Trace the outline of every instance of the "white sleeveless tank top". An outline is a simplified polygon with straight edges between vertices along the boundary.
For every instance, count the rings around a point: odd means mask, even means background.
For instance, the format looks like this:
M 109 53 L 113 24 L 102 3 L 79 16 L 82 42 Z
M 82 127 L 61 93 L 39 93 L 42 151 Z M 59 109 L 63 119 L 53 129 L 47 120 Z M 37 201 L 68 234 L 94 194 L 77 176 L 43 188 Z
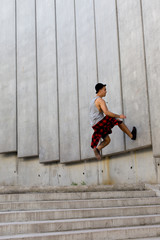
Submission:
M 104 116 L 103 112 L 99 112 L 99 111 L 96 106 L 95 104 L 95 100 L 100 97 L 98 96 L 97 96 L 91 100 L 90 107 L 90 122 L 91 126 L 93 126 L 103 119 L 104 117 Z

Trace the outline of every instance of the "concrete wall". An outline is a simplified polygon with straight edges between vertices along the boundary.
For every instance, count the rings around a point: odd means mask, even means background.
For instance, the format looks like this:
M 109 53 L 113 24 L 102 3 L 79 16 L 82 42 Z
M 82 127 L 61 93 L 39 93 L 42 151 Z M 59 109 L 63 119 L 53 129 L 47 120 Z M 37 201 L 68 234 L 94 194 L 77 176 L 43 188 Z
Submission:
M 102 183 L 102 176 L 104 176 L 104 182 L 108 181 L 108 175 L 100 175 L 97 166 L 105 166 L 108 171 L 108 165 L 113 166 L 110 173 L 113 177 L 111 182 L 118 181 L 120 176 L 112 173 L 115 166 L 110 163 L 116 161 L 129 164 L 134 155 L 139 149 L 143 149 L 138 158 L 143 162 L 143 157 L 148 159 L 158 175 L 158 172 L 154 167 L 160 156 L 160 142 L 159 138 L 160 128 L 158 124 L 160 116 L 158 109 L 160 86 L 158 78 L 160 69 L 160 61 L 159 30 L 160 20 L 159 16 L 160 6 L 159 0 L 69 0 L 0 0 L 0 31 L 1 35 L 0 42 L 0 100 L 0 152 L 6 155 L 1 155 L 2 171 L 8 161 L 11 166 L 13 184 L 31 184 L 31 179 L 24 179 L 23 167 L 28 175 L 40 168 L 40 173 L 33 178 L 32 183 L 41 184 L 41 175 L 46 175 L 42 182 L 46 184 L 63 184 L 64 180 L 57 176 L 61 175 L 68 176 L 78 165 L 78 169 L 91 168 L 93 172 L 87 170 L 88 176 L 95 174 L 91 181 L 86 178 L 89 183 Z M 94 87 L 97 82 L 107 83 L 107 93 L 106 100 L 109 110 L 119 114 L 123 113 L 128 116 L 125 122 L 130 129 L 135 125 L 138 131 L 137 141 L 132 141 L 115 127 L 111 136 L 111 144 L 102 151 L 103 155 L 111 159 L 97 163 L 88 159 L 95 159 L 90 145 L 92 130 L 89 124 L 89 102 L 95 95 Z M 131 181 L 149 180 L 158 181 L 158 177 L 154 178 L 154 174 L 143 175 L 144 179 L 136 178 L 139 174 L 139 163 L 134 163 L 137 168 L 136 172 L 131 171 Z M 10 180 L 3 175 L 0 183 L 10 184 Z M 41 163 L 53 163 L 53 167 L 49 165 L 40 165 L 37 160 Z M 71 184 L 75 177 L 71 178 L 64 183 Z M 77 174 L 78 182 L 84 180 Z M 120 170 L 114 170 L 120 173 L 123 172 L 120 166 Z M 14 151 L 17 155 L 9 155 Z M 64 174 L 58 173 L 58 169 Z
M 79 185 L 117 184 L 123 184 L 148 183 L 152 184 L 156 183 L 160 183 L 160 159 L 155 159 L 152 152 L 151 148 L 146 148 L 148 149 L 139 150 L 126 153 L 110 157 L 107 157 L 102 160 L 98 162 L 95 160 L 87 160 L 82 162 L 71 164 L 54 163 L 50 164 L 39 164 L 38 158 L 17 158 L 17 154 L 0 154 L 0 184 L 5 186 L 6 185 L 33 186 L 64 186 Z

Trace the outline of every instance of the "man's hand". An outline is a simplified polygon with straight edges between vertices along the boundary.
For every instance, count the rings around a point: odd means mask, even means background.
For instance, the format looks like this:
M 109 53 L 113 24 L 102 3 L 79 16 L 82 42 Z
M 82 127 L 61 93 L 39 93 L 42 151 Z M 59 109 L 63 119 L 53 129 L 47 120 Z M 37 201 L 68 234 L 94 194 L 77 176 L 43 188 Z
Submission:
M 121 114 L 120 117 L 121 119 L 125 119 L 127 117 L 125 115 Z

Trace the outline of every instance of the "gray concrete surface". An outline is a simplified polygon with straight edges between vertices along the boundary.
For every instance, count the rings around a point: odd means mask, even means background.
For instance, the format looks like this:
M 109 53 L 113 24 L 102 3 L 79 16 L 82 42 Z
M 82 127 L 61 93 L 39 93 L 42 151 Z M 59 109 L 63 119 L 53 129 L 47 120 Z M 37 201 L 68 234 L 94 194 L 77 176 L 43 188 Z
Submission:
M 7 152 L 17 151 L 16 133 L 17 129 L 16 128 L 16 53 L 15 30 L 15 5 L 14 1 L 10 0 L 1 0 L 0 16 L 1 20 L 0 21 L 0 75 L 0 153 Z
M 152 136 L 153 152 L 154 156 L 159 157 L 160 157 L 160 151 L 159 132 L 160 131 L 159 124 L 159 114 L 160 90 L 160 83 L 159 79 L 160 71 L 159 65 L 160 67 L 160 47 L 159 43 L 160 33 L 160 18 L 159 14 L 160 8 L 160 3 L 158 0 L 154 1 L 150 1 L 146 0 L 148 1 L 142 1 L 143 16 L 144 30 L 144 38 L 145 42 L 146 58 L 147 70 L 148 88 L 149 98 L 150 108 L 151 126 L 152 132 L 151 130 Z
M 60 144 L 60 162 L 68 162 L 80 160 L 80 155 L 79 132 L 79 121 L 77 88 L 77 74 L 76 53 L 75 24 L 74 5 L 74 1 L 70 0 L 66 2 L 65 0 L 56 1 L 57 27 L 57 42 L 58 64 L 58 86 L 59 102 L 59 106 Z
M 115 191 L 121 191 L 119 192 L 128 191 L 142 191 L 146 190 L 146 184 L 142 183 L 137 183 L 135 184 L 124 184 L 104 185 L 89 185 L 73 186 L 74 185 L 68 186 L 49 186 L 51 185 L 41 186 L 43 185 L 37 186 L 39 185 L 27 186 L 14 185 L 4 186 L 4 185 L 0 187 L 0 193 L 3 194 L 30 193 L 77 193 L 90 192 L 106 192 L 108 195 L 108 192 L 113 191 L 115 195 Z M 144 192 L 140 192 L 141 195 L 142 194 Z
M 121 188 L 126 190 L 119 191 L 115 190 L 111 191 L 111 187 L 101 186 L 90 187 L 84 186 L 80 187 L 69 187 L 61 188 L 61 192 L 57 193 L 58 201 L 54 200 L 50 201 L 41 201 L 41 198 L 44 194 L 41 188 L 34 189 L 32 188 L 28 189 L 28 194 L 32 189 L 32 195 L 23 193 L 15 194 L 3 194 L 7 201 L 8 202 L 3 202 L 2 194 L 0 197 L 0 239 L 48 239 L 52 238 L 57 240 L 57 236 L 59 239 L 68 238 L 79 239 L 79 233 L 83 238 L 95 239 L 100 232 L 101 234 L 99 239 L 119 239 L 137 238 L 150 236 L 153 237 L 159 235 L 160 211 L 159 198 L 154 196 L 155 190 L 145 190 L 141 191 L 142 188 L 150 188 L 150 185 L 145 185 L 141 184 L 139 187 L 139 191 L 136 190 L 137 186 L 132 185 L 128 186 L 123 185 Z M 68 199 L 63 200 L 62 202 L 61 197 L 64 192 L 68 194 Z M 105 199 L 101 198 L 103 194 L 108 192 L 102 192 L 105 188 L 109 190 Z M 53 193 L 49 191 L 49 187 L 46 195 L 53 197 Z M 80 199 L 73 200 L 74 194 L 78 196 Z M 81 194 L 83 194 L 84 199 L 80 201 Z M 97 193 L 97 199 L 94 199 L 94 194 Z M 20 202 L 20 199 L 25 199 L 25 202 Z M 154 188 L 159 188 L 158 185 L 154 185 Z M 12 197 L 16 197 L 19 196 L 13 201 Z M 78 189 L 84 190 L 81 193 Z M 126 198 L 122 198 L 124 193 Z M 88 199 L 88 194 L 90 195 L 90 199 Z M 56 190 L 55 187 L 51 189 Z M 128 190 L 132 188 L 132 191 Z M 112 200 L 110 198 L 112 194 Z
M 97 48 L 98 70 L 98 76 L 99 82 L 105 83 L 107 86 L 107 95 L 105 99 L 107 103 L 109 110 L 115 113 L 120 114 L 123 112 L 122 107 L 121 84 L 120 74 L 119 51 L 117 33 L 117 23 L 116 8 L 115 1 L 111 1 L 101 0 L 103 1 L 96 0 L 95 3 L 96 30 Z M 123 133 L 119 129 L 118 127 L 115 127 L 112 134 L 110 135 L 111 141 L 110 145 L 102 151 L 103 155 L 107 155 L 112 153 L 121 152 L 125 150 Z
M 40 0 L 36 1 L 37 19 L 37 47 L 38 69 L 38 98 L 39 132 L 39 156 L 40 162 L 46 162 L 55 161 L 59 160 L 59 136 L 58 127 L 59 129 L 58 120 L 58 96 L 57 89 L 57 67 L 56 50 L 56 46 L 55 15 L 55 2 L 50 0 L 47 1 Z
M 149 190 L 142 191 L 144 190 L 138 191 L 134 190 L 134 191 L 129 190 L 125 191 L 113 191 L 113 187 L 111 191 L 104 188 L 105 191 L 99 192 L 102 189 L 96 189 L 92 188 L 92 191 L 94 190 L 95 192 L 91 192 L 91 189 L 84 188 L 80 188 L 83 189 L 83 192 L 77 191 L 79 192 L 74 192 L 74 191 L 73 187 L 64 189 L 59 188 L 59 191 L 63 191 L 59 193 L 57 188 L 57 190 L 55 188 L 49 189 L 46 187 L 43 189 L 44 193 L 39 191 L 43 190 L 37 187 L 36 190 L 38 190 L 37 194 L 33 193 L 33 192 L 32 188 L 29 188 L 28 191 L 26 189 L 26 193 L 20 191 L 20 187 L 17 187 L 17 191 L 18 193 L 14 193 L 16 189 L 11 187 L 10 192 L 8 188 L 8 193 L 1 190 L 0 193 L 0 201 L 3 202 L 16 201 L 20 202 L 27 201 L 44 201 L 57 200 L 61 199 L 61 201 L 63 200 L 67 200 L 71 199 L 73 200 L 94 199 L 104 199 L 121 198 L 125 198 L 150 197 L 155 197 L 156 195 L 157 194 L 153 191 Z M 56 192 L 49 192 L 49 190 L 55 191 L 58 191 Z M 11 189 L 12 189 L 13 192 L 11 194 Z M 86 190 L 88 191 L 90 192 L 86 192 Z M 79 186 L 78 189 L 79 190 Z
M 3 186 L 1 185 L 6 185 L 10 186 L 17 185 L 17 160 L 15 156 L 14 158 L 12 154 L 8 154 L 8 158 L 6 158 L 6 160 L 5 157 L 6 157 L 6 154 L 0 154 L 0 185 Z M 5 164 L 2 164 L 3 160 L 5 159 L 5 162 L 4 162 Z
M 90 218 L 103 217 L 125 216 L 132 216 L 147 215 L 151 215 L 160 214 L 160 205 L 155 206 L 147 205 L 145 206 L 139 206 L 121 207 L 115 208 L 117 207 L 98 208 L 84 209 L 63 209 L 59 210 L 55 209 L 54 210 L 50 209 L 46 210 L 33 210 L 33 209 L 29 211 L 28 210 L 14 211 L 2 211 L 0 214 L 0 221 L 1 223 L 10 222 L 14 222 L 15 220 L 19 222 L 30 221 L 36 221 L 51 220 L 72 219 Z
M 104 199 L 98 200 L 100 199 L 88 200 L 75 200 L 61 201 L 63 200 L 55 201 L 42 201 L 34 202 L 36 201 L 24 202 L 14 202 L 0 203 L 0 207 L 1 211 L 7 211 L 14 210 L 12 211 L 21 210 L 36 210 L 45 209 L 43 210 L 50 209 L 62 209 L 75 209 L 86 208 L 84 209 L 91 208 L 100 208 L 115 207 L 120 206 L 118 207 L 135 206 L 139 206 L 139 205 L 143 206 L 148 205 L 150 204 L 155 206 L 160 204 L 160 197 L 147 197 L 149 198 L 138 199 L 140 198 L 128 199 L 124 198 L 120 199 Z
M 127 135 L 126 138 L 126 148 L 127 150 L 146 146 L 151 145 L 150 127 L 148 106 L 147 89 L 146 74 L 145 69 L 143 37 L 142 30 L 141 11 L 140 0 L 131 1 L 133 0 L 117 0 L 118 6 L 118 23 L 119 29 L 120 51 L 121 68 L 122 78 L 123 104 L 124 108 L 124 113 L 127 117 L 125 122 L 131 131 L 133 126 L 136 126 L 138 131 L 137 140 L 133 142 Z
M 18 157 L 25 157 L 34 156 L 38 155 L 38 151 L 37 120 L 37 85 L 36 62 L 36 43 L 35 20 L 35 0 L 18 0 L 17 3 L 17 114 L 18 120 L 17 124 L 18 128 Z
M 59 146 L 58 125 L 57 92 L 57 85 L 56 62 L 56 54 L 55 31 L 55 23 L 54 2 L 50 1 L 37 1 L 37 34 L 38 72 L 38 90 L 39 112 L 39 154 L 40 162 L 51 161 L 57 161 L 59 158 Z
M 50 186 L 50 187 L 67 186 L 72 186 L 77 185 L 81 188 L 82 187 L 87 187 L 87 185 L 106 185 L 107 189 L 112 189 L 113 185 L 119 186 L 119 191 L 122 187 L 122 184 L 135 184 L 139 186 L 139 184 L 148 183 L 153 184 L 158 183 L 160 179 L 159 174 L 159 169 L 160 161 L 153 159 L 153 153 L 151 149 L 144 149 L 129 153 L 125 153 L 117 156 L 113 156 L 105 158 L 98 162 L 95 160 L 90 161 L 90 160 L 79 163 L 76 163 L 68 165 L 57 163 L 51 165 L 46 163 L 45 165 L 39 164 L 38 158 L 17 158 L 15 154 L 0 154 L 0 163 L 4 162 L 0 166 L 0 182 L 2 186 L 7 186 L 6 191 L 10 185 L 17 186 L 21 186 L 22 191 L 26 191 L 25 189 L 29 187 L 38 187 L 44 188 Z
M 159 237 L 152 237 L 154 238 L 150 237 L 148 238 L 138 238 L 138 239 L 139 240 L 159 240 Z M 137 239 L 132 239 L 133 240 L 137 240 Z
M 159 224 L 160 220 L 160 215 L 156 214 L 157 215 L 135 216 L 115 217 L 93 218 L 78 219 L 64 220 L 59 220 L 35 221 L 37 222 L 30 221 L 26 222 L 0 223 L 0 234 L 1 236 L 8 235 L 20 234 L 35 233 L 53 232 L 62 231 L 70 231 L 90 229 L 111 228 L 121 227 L 140 226 L 156 224 Z
M 72 239 L 76 240 L 80 240 L 83 238 L 95 240 L 97 239 L 102 240 L 106 240 L 106 238 L 112 240 L 120 240 L 120 236 L 122 240 L 127 239 L 131 239 L 132 236 L 137 237 L 145 237 L 149 236 L 151 237 L 156 236 L 160 234 L 159 227 L 160 229 L 160 225 L 156 225 L 152 226 L 153 225 L 147 225 L 149 226 L 137 227 L 128 227 L 112 229 L 111 228 L 107 229 L 94 230 L 72 231 L 63 232 L 63 235 L 61 232 L 53 233 L 48 233 L 30 234 L 26 234 L 11 236 L 6 236 L 0 237 L 0 239 L 7 239 L 5 240 L 13 239 L 22 240 L 26 239 L 28 240 L 32 239 L 45 240 L 68 240 Z
M 142 1 L 138 0 L 100 1 L 71 0 L 67 1 L 41 1 L 28 0 L 6 1 L 1 0 L 3 5 L 0 16 L 2 24 L 0 46 L 1 55 L 0 62 L 0 138 L 1 152 L 16 151 L 16 134 L 18 138 L 18 158 L 13 154 L 0 154 L 0 184 L 4 185 L 37 186 L 50 186 L 106 184 L 141 183 L 139 182 L 160 183 L 159 159 L 158 120 L 159 85 L 158 81 L 159 71 L 159 1 Z M 138 131 L 137 141 L 133 142 L 126 137 L 127 148 L 124 152 L 124 145 L 123 136 L 117 127 L 113 128 L 112 143 L 102 152 L 107 156 L 97 163 L 90 145 L 92 132 L 89 122 L 89 102 L 95 95 L 94 87 L 97 81 L 106 81 L 108 93 L 106 100 L 110 109 L 114 112 L 121 112 L 124 105 L 124 112 L 127 116 L 126 122 L 131 130 L 132 125 L 137 125 Z M 150 132 L 152 136 L 153 152 L 151 148 Z M 119 105 L 122 91 L 123 101 Z M 53 161 L 53 165 L 45 163 Z M 11 150 L 6 146 L 13 146 Z M 17 74 L 17 86 L 15 84 Z M 142 147 L 145 150 L 137 150 Z M 17 97 L 15 94 L 17 87 Z
M 156 162 L 157 172 L 157 181 L 159 184 L 160 180 L 160 158 L 156 158 Z
M 90 125 L 89 120 L 89 105 L 91 100 L 95 95 L 95 91 L 94 87 L 97 82 L 97 71 L 96 52 L 95 37 L 95 33 L 93 1 L 91 0 L 86 1 L 82 0 L 81 1 L 75 0 L 76 18 L 76 25 L 77 47 L 78 74 L 79 98 L 79 102 L 80 124 L 80 133 L 81 155 L 81 159 L 92 158 L 94 157 L 92 150 L 90 146 L 91 142 L 91 138 L 93 131 Z

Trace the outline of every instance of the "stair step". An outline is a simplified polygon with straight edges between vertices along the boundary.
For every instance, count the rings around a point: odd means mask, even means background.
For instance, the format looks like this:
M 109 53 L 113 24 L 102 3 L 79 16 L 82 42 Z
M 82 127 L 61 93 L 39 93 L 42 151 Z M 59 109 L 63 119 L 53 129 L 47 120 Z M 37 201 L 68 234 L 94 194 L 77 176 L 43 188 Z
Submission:
M 73 187 L 61 189 L 51 188 L 46 193 L 46 188 L 40 189 L 24 189 L 16 187 L 15 189 L 1 189 L 0 200 L 0 240 L 10 240 L 14 239 L 19 240 L 80 240 L 84 239 L 91 240 L 132 240 L 138 239 L 141 240 L 160 240 L 160 197 L 156 197 L 156 193 L 154 191 L 135 188 L 130 188 L 129 191 L 124 188 L 112 191 L 113 187 L 105 188 L 108 190 L 105 190 L 104 186 L 98 187 L 90 187 L 85 186 L 73 188 Z
M 108 239 L 113 240 L 127 239 L 151 237 L 155 237 L 160 236 L 160 225 L 148 225 L 146 226 L 127 227 L 102 229 L 83 230 L 75 231 L 55 232 L 30 234 L 26 234 L 5 236 L 0 236 L 0 240 L 7 240 L 11 239 L 22 240 L 74 240 L 80 240 L 84 239 L 93 240 L 104 240 Z
M 156 205 L 160 204 L 160 197 L 150 197 L 146 198 L 135 198 L 127 199 L 129 198 L 113 199 L 101 199 L 83 200 L 79 200 L 59 201 L 44 201 L 24 202 L 14 202 L 0 203 L 0 207 L 1 211 L 20 210 L 28 210 L 49 209 L 63 209 L 76 208 L 74 209 L 81 208 L 91 208 L 106 207 L 125 206 L 129 206 L 150 205 Z
M 0 221 L 1 223 L 18 221 L 18 222 L 22 221 L 38 221 L 49 220 L 68 219 L 85 218 L 104 217 L 125 216 L 129 216 L 134 215 L 132 216 L 143 215 L 149 215 L 160 214 L 160 205 L 156 205 L 152 206 L 151 205 L 148 205 L 144 206 L 117 207 L 99 208 L 95 208 L 73 209 L 67 209 L 45 210 L 36 210 L 20 211 L 0 212 Z
M 20 234 L 35 233 L 54 232 L 61 231 L 65 231 L 82 230 L 89 229 L 112 228 L 119 227 L 136 226 L 151 225 L 160 224 L 160 215 L 145 215 L 141 216 L 137 216 L 109 217 L 98 218 L 76 219 L 71 219 L 46 221 L 28 222 L 0 223 L 0 235 L 16 234 Z
M 13 202 L 18 201 L 22 202 L 23 201 L 32 201 L 59 200 L 68 200 L 73 199 L 71 200 L 88 199 L 100 199 L 121 198 L 150 197 L 155 197 L 156 195 L 154 191 L 147 190 L 145 191 L 115 191 L 109 192 L 111 191 L 103 192 L 75 192 L 67 193 L 69 192 L 63 193 L 41 193 L 15 194 L 0 194 L 0 202 L 4 202 L 13 201 Z
M 155 237 L 143 238 L 138 238 L 134 239 L 136 238 L 132 239 L 134 238 L 130 239 L 132 238 L 126 240 L 160 240 L 160 235 L 159 237 Z M 119 239 L 122 240 L 124 239 Z

